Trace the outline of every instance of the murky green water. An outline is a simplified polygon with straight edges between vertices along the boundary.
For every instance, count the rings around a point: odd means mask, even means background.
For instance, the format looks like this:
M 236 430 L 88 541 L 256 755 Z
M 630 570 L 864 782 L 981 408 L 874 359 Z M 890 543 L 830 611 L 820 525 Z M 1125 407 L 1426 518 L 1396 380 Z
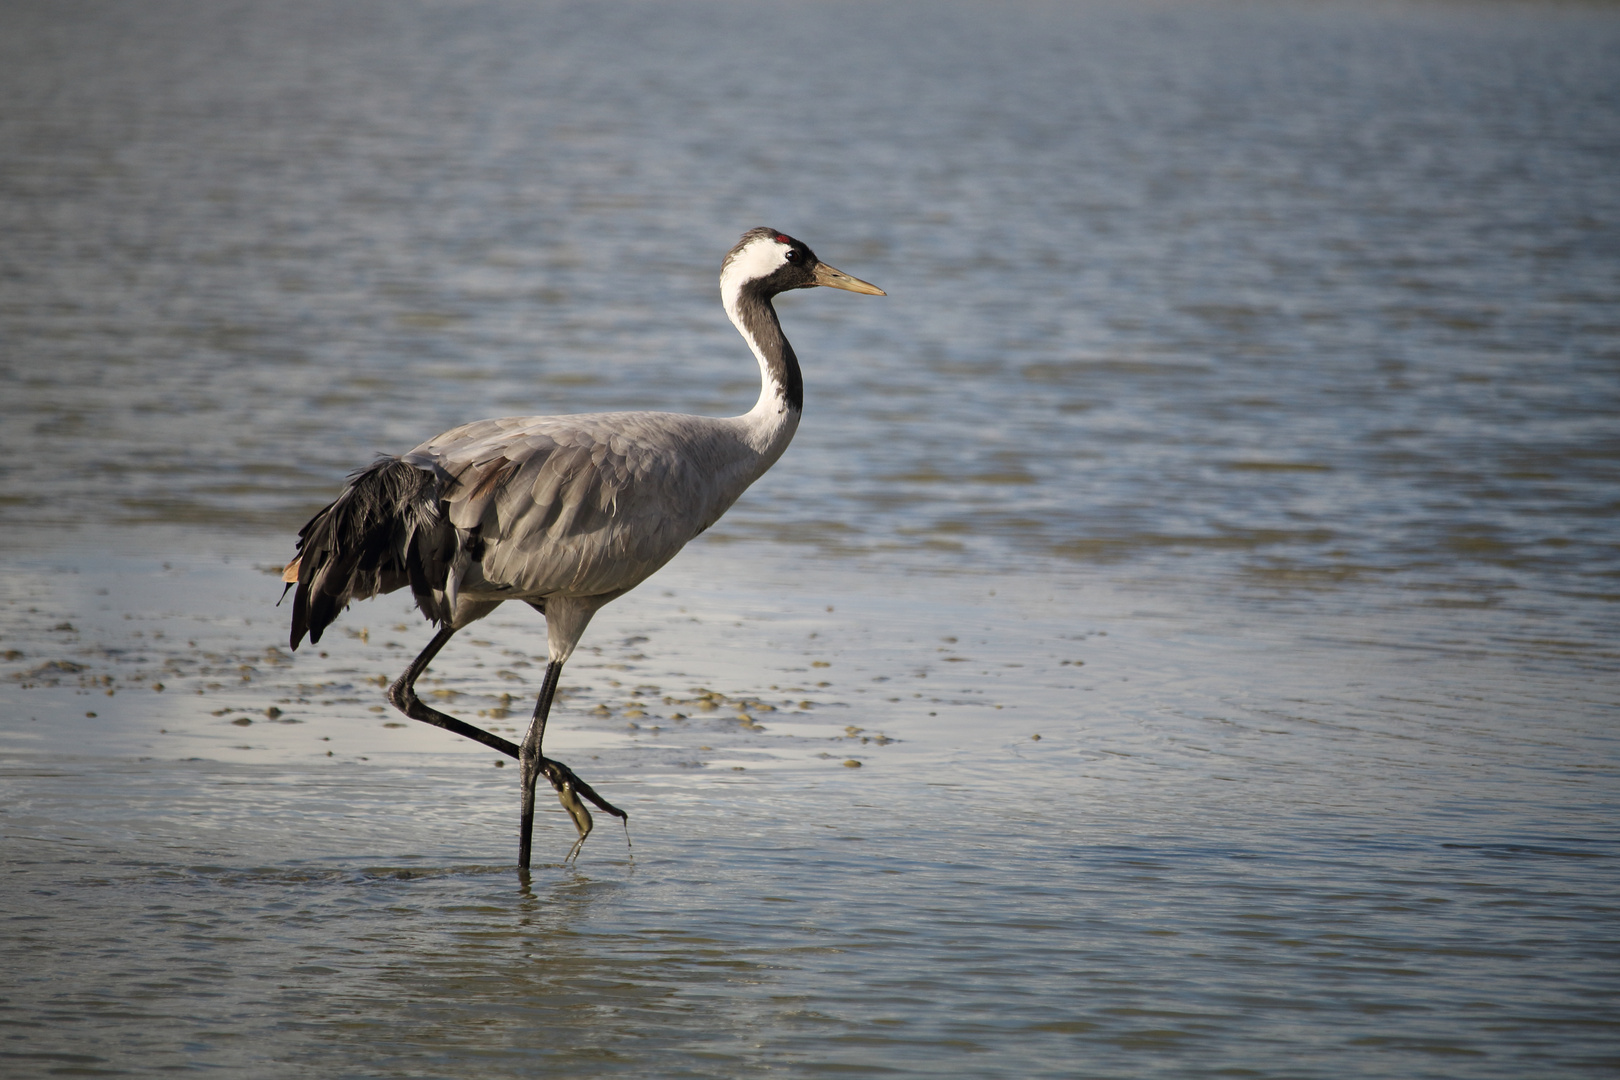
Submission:
M 763 1075 L 1494 1077 L 1609 1074 L 1620 1059 L 1616 752 L 1620 467 L 1620 16 L 1604 5 L 260 4 L 8 5 L 0 21 L 0 854 L 0 1072 L 13 1077 L 239 1070 L 262 1076 Z M 597 619 L 569 669 L 548 745 L 632 815 L 629 838 L 606 822 L 567 868 L 568 822 L 548 806 L 532 882 L 515 875 L 516 774 L 483 749 L 385 712 L 380 691 L 429 636 L 397 596 L 354 608 L 315 652 L 288 653 L 275 575 L 298 525 L 357 464 L 479 415 L 636 407 L 740 412 L 755 395 L 753 364 L 714 302 L 718 258 L 744 227 L 784 227 L 890 297 L 792 296 L 781 308 L 806 369 L 807 418 L 790 453 L 708 537 Z M 503 732 L 520 728 L 544 663 L 540 620 L 505 610 L 461 636 L 421 684 L 447 709 Z

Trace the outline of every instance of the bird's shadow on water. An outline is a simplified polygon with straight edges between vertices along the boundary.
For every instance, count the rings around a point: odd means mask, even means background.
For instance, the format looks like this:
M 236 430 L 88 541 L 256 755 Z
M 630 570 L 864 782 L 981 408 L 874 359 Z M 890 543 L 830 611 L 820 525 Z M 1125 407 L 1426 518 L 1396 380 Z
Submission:
M 166 894 L 178 901 L 178 910 L 217 911 L 249 935 L 275 937 L 284 932 L 358 933 L 401 945 L 426 933 L 430 951 L 444 947 L 438 938 L 475 934 L 482 938 L 504 938 L 515 946 L 532 934 L 573 933 L 590 921 L 597 901 L 619 893 L 636 869 L 631 861 L 601 863 L 590 873 L 569 860 L 535 864 L 528 873 L 511 864 L 403 865 L 396 863 L 363 865 L 238 867 L 203 865 L 151 868 L 113 884 L 132 885 L 156 901 Z
M 345 886 L 360 888 L 395 886 L 404 883 L 492 885 L 514 897 L 526 900 L 544 899 L 558 889 L 572 889 L 604 883 L 601 878 L 582 871 L 575 860 L 559 860 L 548 863 L 538 863 L 528 872 L 513 865 L 411 865 L 234 867 L 215 865 L 195 865 L 183 867 L 146 867 L 147 873 L 135 875 L 158 885 L 187 884 L 236 890 L 329 888 L 341 891 Z M 634 859 L 612 864 L 633 873 Z

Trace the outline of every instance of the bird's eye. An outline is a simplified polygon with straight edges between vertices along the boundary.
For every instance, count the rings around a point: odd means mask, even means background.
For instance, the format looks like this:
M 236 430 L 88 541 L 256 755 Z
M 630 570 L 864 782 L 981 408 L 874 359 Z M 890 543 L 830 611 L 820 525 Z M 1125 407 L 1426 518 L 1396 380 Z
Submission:
M 803 252 L 797 249 L 790 249 L 785 256 L 786 260 L 791 264 L 798 265 L 804 261 L 804 256 Z

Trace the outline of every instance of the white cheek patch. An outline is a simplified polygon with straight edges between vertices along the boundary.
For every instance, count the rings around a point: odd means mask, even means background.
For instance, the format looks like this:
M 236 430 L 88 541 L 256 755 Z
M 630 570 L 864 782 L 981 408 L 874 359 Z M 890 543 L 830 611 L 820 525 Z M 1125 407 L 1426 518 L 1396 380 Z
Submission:
M 732 293 L 745 282 L 769 276 L 787 263 L 786 256 L 791 249 L 769 237 L 761 237 L 748 245 L 725 265 L 721 277 L 722 293 Z

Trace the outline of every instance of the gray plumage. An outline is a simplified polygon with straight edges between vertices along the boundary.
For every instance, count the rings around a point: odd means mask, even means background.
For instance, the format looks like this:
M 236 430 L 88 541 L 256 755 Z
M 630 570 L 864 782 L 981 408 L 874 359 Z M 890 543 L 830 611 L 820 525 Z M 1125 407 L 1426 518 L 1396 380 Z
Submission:
M 713 524 L 769 463 L 746 439 L 747 428 L 737 420 L 636 412 L 484 420 L 453 429 L 396 458 L 386 458 L 355 476 L 348 490 L 301 533 L 300 557 L 311 565 L 307 589 L 301 565 L 291 635 L 295 649 L 305 628 L 314 642 L 346 604 L 411 584 L 420 611 L 436 624 L 460 629 L 509 599 L 534 603 L 550 617 L 568 606 L 578 620 L 638 584 L 670 560 L 684 544 Z M 566 660 L 584 626 L 555 626 L 551 659 Z
M 284 578 L 295 593 L 289 641 L 295 650 L 307 634 L 314 643 L 349 603 L 409 586 L 420 611 L 441 630 L 390 691 L 390 700 L 408 715 L 474 738 L 525 762 L 525 800 L 519 865 L 527 866 L 534 775 L 547 774 L 585 838 L 591 820 L 574 793 L 623 818 L 560 763 L 540 756 L 540 741 L 558 674 L 597 609 L 644 581 L 715 521 L 778 459 L 794 435 L 802 408 L 802 378 L 770 300 L 778 291 L 822 285 L 881 296 L 882 291 L 820 263 L 806 246 L 771 229 L 748 231 L 723 263 L 721 282 L 725 310 L 756 356 L 763 376 L 760 398 L 749 414 L 727 418 L 636 412 L 488 419 L 454 428 L 397 457 L 386 457 L 353 475 L 342 495 L 307 522 Z M 529 603 L 547 618 L 549 665 L 528 738 L 522 748 L 424 706 L 414 693 L 414 681 L 451 635 L 510 599 Z

